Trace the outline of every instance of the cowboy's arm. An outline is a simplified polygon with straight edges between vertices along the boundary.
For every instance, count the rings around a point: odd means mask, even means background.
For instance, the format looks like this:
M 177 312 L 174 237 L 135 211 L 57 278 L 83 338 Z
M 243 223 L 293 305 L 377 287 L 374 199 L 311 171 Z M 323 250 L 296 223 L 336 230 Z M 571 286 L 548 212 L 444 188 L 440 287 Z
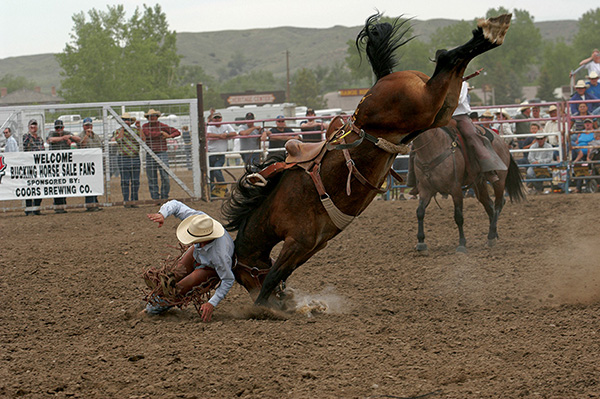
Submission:
M 162 205 L 159 211 L 165 218 L 172 215 L 181 220 L 193 215 L 204 214 L 204 212 L 192 209 L 186 205 L 179 201 L 175 200 L 171 200 Z
M 218 245 L 213 248 L 219 252 L 216 258 L 215 263 L 213 266 L 221 281 L 220 286 L 215 291 L 214 295 L 208 301 L 212 306 L 216 307 L 221 300 L 225 297 L 233 285 L 235 278 L 232 270 L 231 270 L 233 250 L 234 251 L 233 243 L 229 237 L 224 236 L 218 239 L 226 241 L 224 246 Z M 216 242 L 215 242 L 215 244 L 221 244 Z

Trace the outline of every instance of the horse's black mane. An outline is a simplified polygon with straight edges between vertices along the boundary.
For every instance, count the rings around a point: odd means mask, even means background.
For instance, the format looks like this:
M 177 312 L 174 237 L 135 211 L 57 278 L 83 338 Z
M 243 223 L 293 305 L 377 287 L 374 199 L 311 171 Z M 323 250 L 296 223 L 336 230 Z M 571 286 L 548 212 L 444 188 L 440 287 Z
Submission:
M 270 156 L 263 164 L 247 165 L 245 174 L 237 182 L 233 188 L 230 197 L 222 203 L 221 212 L 227 222 L 223 226 L 229 231 L 240 230 L 243 226 L 249 215 L 263 202 L 280 180 L 283 173 L 277 174 L 268 180 L 268 184 L 262 187 L 249 184 L 246 180 L 246 176 L 260 170 L 273 163 L 285 160 L 285 153 L 277 153 Z
M 391 73 L 398 62 L 394 54 L 398 48 L 414 38 L 412 37 L 405 39 L 404 36 L 409 32 L 410 28 L 409 20 L 400 20 L 400 17 L 396 18 L 392 24 L 385 22 L 383 23 L 379 22 L 382 16 L 380 13 L 376 13 L 367 19 L 364 27 L 358 35 L 356 41 L 356 46 L 362 61 L 361 50 L 364 45 L 367 56 L 377 80 Z

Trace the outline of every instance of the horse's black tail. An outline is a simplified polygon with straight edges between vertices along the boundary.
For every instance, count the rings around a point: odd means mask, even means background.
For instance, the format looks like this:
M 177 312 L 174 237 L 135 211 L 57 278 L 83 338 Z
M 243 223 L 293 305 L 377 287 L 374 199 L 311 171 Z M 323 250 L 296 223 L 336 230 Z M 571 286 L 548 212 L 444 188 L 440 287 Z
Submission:
M 518 166 L 511 155 L 508 170 L 505 187 L 506 191 L 508 194 L 511 202 L 519 202 L 525 199 L 525 193 L 521 174 Z
M 363 45 L 365 48 L 367 56 L 377 80 L 393 72 L 393 70 L 397 63 L 394 53 L 398 48 L 414 38 L 412 37 L 405 39 L 404 36 L 410 31 L 410 25 L 406 26 L 408 20 L 395 19 L 392 24 L 385 22 L 379 22 L 382 15 L 378 13 L 371 16 L 367 19 L 364 27 L 357 36 L 356 45 L 360 56 Z
M 257 165 L 247 165 L 245 174 L 241 177 L 233 187 L 230 197 L 224 201 L 221 208 L 221 212 L 227 222 L 223 225 L 228 231 L 241 230 L 248 218 L 268 196 L 279 181 L 283 173 L 277 174 L 268 180 L 268 183 L 264 186 L 258 186 L 249 184 L 245 179 L 248 175 L 260 170 L 273 163 L 282 161 L 286 158 L 284 153 L 279 153 L 269 157 L 263 164 Z

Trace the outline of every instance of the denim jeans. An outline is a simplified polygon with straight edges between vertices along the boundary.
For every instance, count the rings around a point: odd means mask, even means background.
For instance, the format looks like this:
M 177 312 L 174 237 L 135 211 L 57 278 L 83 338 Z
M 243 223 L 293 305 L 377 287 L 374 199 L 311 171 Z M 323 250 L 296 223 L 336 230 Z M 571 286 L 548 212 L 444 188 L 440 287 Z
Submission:
M 152 156 L 148 155 L 146 159 L 146 171 L 148 180 L 149 190 L 152 199 L 168 199 L 170 188 L 170 179 L 167 171 L 159 166 Z M 169 167 L 168 153 L 166 152 L 157 152 L 156 155 Z M 158 179 L 158 173 L 160 170 L 161 185 L 159 194 Z
M 220 167 L 224 165 L 225 161 L 225 155 L 209 155 L 209 163 L 210 167 Z M 225 180 L 223 176 L 222 170 L 211 170 L 210 174 L 210 178 L 211 182 L 224 182 Z
M 141 165 L 139 157 L 132 157 L 121 155 L 119 157 L 119 169 L 121 177 L 121 187 L 123 198 L 125 202 L 138 200 L 138 194 L 140 183 L 140 173 Z

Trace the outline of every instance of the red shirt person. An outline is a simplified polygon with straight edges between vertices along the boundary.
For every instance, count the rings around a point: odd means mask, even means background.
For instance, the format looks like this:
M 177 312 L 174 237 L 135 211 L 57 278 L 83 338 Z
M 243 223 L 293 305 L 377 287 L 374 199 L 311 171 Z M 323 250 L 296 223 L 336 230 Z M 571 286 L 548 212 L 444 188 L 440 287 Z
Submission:
M 165 124 L 158 121 L 159 116 L 161 115 L 160 111 L 150 109 L 145 115 L 149 122 L 145 123 L 142 127 L 142 131 L 145 142 L 161 161 L 168 167 L 169 163 L 167 148 L 167 139 L 176 137 L 181 135 L 180 131 Z M 146 161 L 146 170 L 150 195 L 153 200 L 163 200 L 168 199 L 170 188 L 170 179 L 166 169 L 161 167 L 151 154 L 148 154 Z M 158 184 L 158 172 L 160 172 L 161 183 L 160 190 Z

